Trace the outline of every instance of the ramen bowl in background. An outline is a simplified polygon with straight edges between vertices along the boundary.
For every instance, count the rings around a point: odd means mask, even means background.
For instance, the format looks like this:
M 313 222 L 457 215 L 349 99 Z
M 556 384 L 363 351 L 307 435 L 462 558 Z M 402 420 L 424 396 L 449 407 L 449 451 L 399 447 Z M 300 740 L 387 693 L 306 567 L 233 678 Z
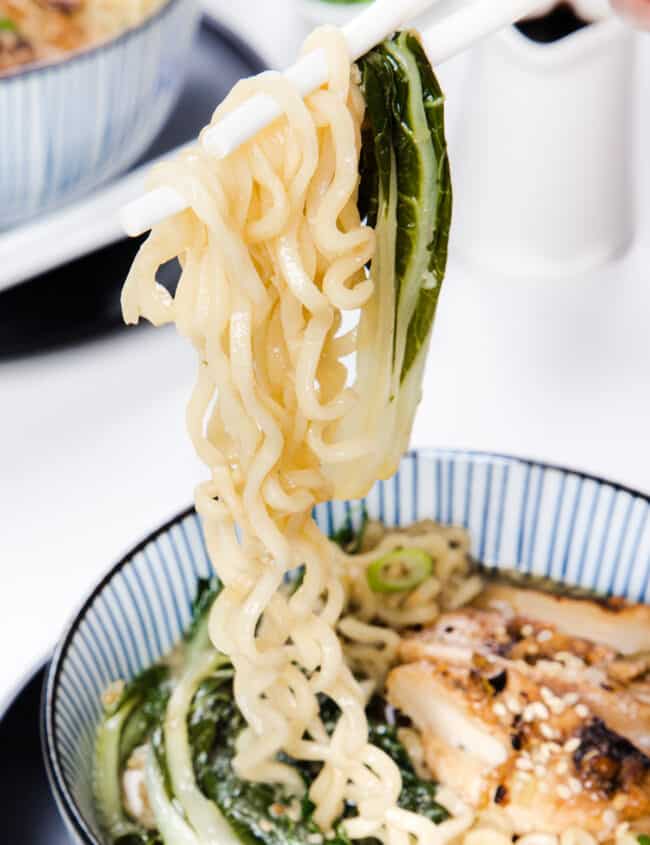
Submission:
M 114 38 L 51 63 L 28 65 L 0 78 L 0 230 L 79 198 L 126 169 L 147 149 L 167 119 L 181 89 L 188 56 L 199 19 L 197 0 L 168 0 L 160 8 L 138 25 L 123 32 Z
M 599 478 L 522 459 L 477 452 L 421 450 L 406 454 L 395 477 L 376 484 L 365 501 L 368 514 L 391 525 L 405 525 L 425 518 L 464 526 L 471 533 L 472 555 L 490 567 L 514 569 L 601 592 L 625 596 L 634 601 L 650 602 L 650 497 Z M 49 670 L 42 705 L 42 732 L 48 773 L 57 804 L 76 842 L 91 845 L 104 844 L 94 809 L 91 786 L 95 731 L 101 715 L 100 695 L 112 680 L 132 678 L 171 649 L 188 625 L 198 580 L 213 575 L 197 514 L 190 508 L 145 539 L 115 566 L 88 597 L 59 644 Z M 349 518 L 358 525 L 362 511 L 358 503 L 336 502 L 316 507 L 316 522 L 329 536 Z
M 297 8 L 300 15 L 310 27 L 324 25 L 342 26 L 370 5 L 370 0 L 296 0 Z

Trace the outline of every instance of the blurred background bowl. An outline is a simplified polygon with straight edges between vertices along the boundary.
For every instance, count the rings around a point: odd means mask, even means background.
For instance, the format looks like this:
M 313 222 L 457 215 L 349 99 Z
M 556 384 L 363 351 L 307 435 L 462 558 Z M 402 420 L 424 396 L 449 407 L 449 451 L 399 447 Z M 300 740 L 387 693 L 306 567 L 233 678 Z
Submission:
M 370 5 L 370 0 L 296 0 L 297 7 L 300 15 L 310 26 L 317 26 L 327 24 L 337 26 L 343 25 Z
M 375 484 L 365 502 L 369 515 L 391 525 L 404 525 L 426 518 L 463 526 L 470 532 L 472 555 L 489 566 L 549 577 L 559 582 L 648 602 L 650 598 L 650 499 L 645 495 L 599 478 L 527 460 L 480 452 L 419 450 L 406 454 L 395 477 Z M 195 509 L 186 510 L 143 541 L 109 572 L 87 599 L 56 650 L 48 674 L 42 708 L 43 740 L 50 782 L 62 816 L 77 842 L 94 845 L 104 842 L 95 814 L 91 787 L 95 730 L 101 715 L 100 695 L 112 680 L 129 680 L 170 650 L 188 625 L 198 580 L 214 574 Z M 316 507 L 318 526 L 331 536 L 349 517 L 358 524 L 362 508 L 350 502 L 334 502 Z
M 168 0 L 159 9 L 137 26 L 122 33 L 115 38 L 52 63 L 29 66 L 0 79 L 0 230 L 79 198 L 126 169 L 137 160 L 151 143 L 168 117 L 182 86 L 185 68 L 199 19 L 198 0 Z

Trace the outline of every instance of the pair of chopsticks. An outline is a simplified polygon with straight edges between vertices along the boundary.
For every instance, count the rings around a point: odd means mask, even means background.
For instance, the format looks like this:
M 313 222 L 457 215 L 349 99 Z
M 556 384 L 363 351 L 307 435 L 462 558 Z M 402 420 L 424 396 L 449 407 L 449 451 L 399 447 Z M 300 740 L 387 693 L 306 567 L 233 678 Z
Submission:
M 421 34 L 424 47 L 432 64 L 436 65 L 459 53 L 480 39 L 534 11 L 541 0 L 437 0 L 432 20 Z M 352 62 L 356 60 L 430 6 L 435 0 L 376 0 L 373 4 L 349 22 L 343 29 Z M 202 133 L 201 142 L 204 152 L 223 159 L 281 115 L 275 99 L 261 93 L 243 103 L 217 124 Z M 188 204 L 173 188 L 163 186 L 147 193 L 123 207 L 120 213 L 120 221 L 126 233 L 131 236 L 140 235 L 162 220 L 186 209 Z M 302 58 L 284 72 L 285 76 L 305 97 L 327 82 L 328 68 L 323 50 L 315 50 Z

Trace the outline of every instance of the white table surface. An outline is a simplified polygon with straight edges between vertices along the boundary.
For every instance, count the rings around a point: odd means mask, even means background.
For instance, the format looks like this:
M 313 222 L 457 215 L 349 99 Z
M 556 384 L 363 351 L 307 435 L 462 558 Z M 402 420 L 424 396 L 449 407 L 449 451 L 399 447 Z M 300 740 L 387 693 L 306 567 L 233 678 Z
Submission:
M 160 330 L 140 329 L 64 351 L 0 364 L 0 703 L 38 660 L 46 656 L 87 590 L 115 560 L 152 529 L 190 502 L 193 488 L 203 474 L 184 433 L 184 405 L 193 380 L 194 354 L 169 328 Z M 640 210 L 639 241 L 627 257 L 583 279 L 549 283 L 515 283 L 476 274 L 452 256 L 439 310 L 422 403 L 413 432 L 413 444 L 483 448 L 536 457 L 589 470 L 650 491 L 650 239 L 647 200 Z M 210 0 L 211 7 L 250 39 L 274 66 L 287 62 L 304 32 L 285 2 Z M 462 106 L 453 95 L 463 71 L 462 59 L 441 68 L 441 77 L 449 97 L 452 155 L 454 110 Z M 638 174 L 643 196 L 650 200 L 650 168 L 644 160 Z M 649 110 L 640 124 L 641 142 L 650 150 Z M 646 87 L 649 63 L 646 49 L 643 62 Z

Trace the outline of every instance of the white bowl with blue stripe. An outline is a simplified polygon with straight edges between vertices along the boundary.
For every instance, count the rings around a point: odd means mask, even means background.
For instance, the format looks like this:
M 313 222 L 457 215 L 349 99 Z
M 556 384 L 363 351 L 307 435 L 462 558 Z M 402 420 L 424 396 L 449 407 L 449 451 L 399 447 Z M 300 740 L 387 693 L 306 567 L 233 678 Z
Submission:
M 198 0 L 166 0 L 162 7 L 140 24 L 109 41 L 71 55 L 62 61 L 31 66 L 0 78 L 0 230 L 79 198 L 126 169 L 147 149 L 167 119 L 180 91 L 191 45 L 199 20 Z
M 427 450 L 408 453 L 393 479 L 376 484 L 365 502 L 369 515 L 400 526 L 424 518 L 466 526 L 471 535 L 473 555 L 490 567 L 513 569 L 650 604 L 650 497 L 596 477 L 517 458 L 477 452 Z M 91 778 L 94 734 L 100 715 L 100 694 L 113 679 L 132 677 L 167 652 L 187 626 L 198 579 L 213 575 L 197 514 L 190 508 L 149 536 L 115 566 L 89 596 L 59 644 L 50 667 L 43 698 L 43 732 L 44 750 L 51 783 L 61 813 L 76 841 L 90 845 L 104 843 L 93 809 Z M 315 515 L 321 528 L 331 535 L 349 515 L 358 520 L 361 509 L 346 501 L 319 506 Z

